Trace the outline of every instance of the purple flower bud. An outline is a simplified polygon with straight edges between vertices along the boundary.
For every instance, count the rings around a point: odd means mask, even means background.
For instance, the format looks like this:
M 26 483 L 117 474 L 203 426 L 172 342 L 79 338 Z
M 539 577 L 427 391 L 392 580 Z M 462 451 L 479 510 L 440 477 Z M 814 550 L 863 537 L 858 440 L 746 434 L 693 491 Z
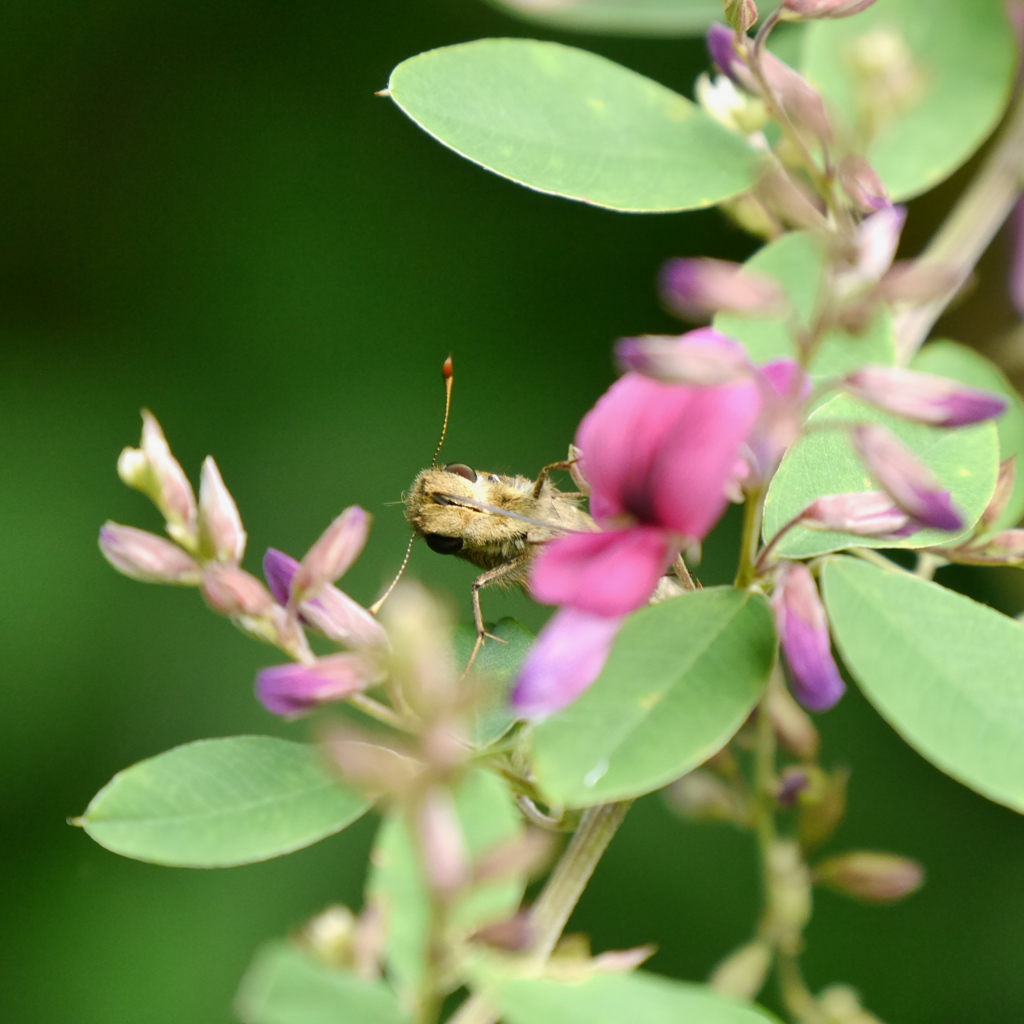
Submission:
M 108 521 L 101 529 L 99 541 L 102 554 L 113 567 L 125 575 L 144 582 L 187 585 L 199 585 L 201 578 L 201 570 L 197 562 L 177 545 L 161 537 L 148 532 Z
M 302 602 L 299 607 L 299 619 L 333 642 L 356 647 L 375 646 L 385 648 L 388 643 L 386 631 L 372 614 L 343 592 L 331 584 L 324 584 L 316 597 Z M 288 605 L 291 582 L 299 566 L 299 562 L 282 552 L 272 548 L 267 550 L 263 562 L 264 575 L 277 604 Z
M 849 291 L 862 287 L 876 284 L 891 266 L 896 253 L 906 216 L 906 208 L 901 206 L 886 206 L 863 220 L 857 228 L 854 243 L 854 259 L 851 267 L 840 275 L 838 283 L 844 290 Z
M 715 22 L 708 30 L 706 37 L 706 42 L 710 57 L 718 69 L 739 85 L 745 84 L 740 79 L 738 72 L 746 72 L 745 78 L 750 79 L 744 63 L 737 54 L 735 44 L 735 32 L 727 26 Z
M 831 643 L 826 615 L 811 571 L 801 563 L 781 563 L 777 571 L 771 603 L 782 650 L 789 668 L 794 696 L 810 711 L 824 711 L 834 706 L 845 692 L 845 686 L 831 653 Z
M 843 189 L 861 212 L 870 214 L 890 205 L 887 189 L 876 172 L 864 157 L 851 154 L 844 158 L 839 165 L 839 177 Z
M 361 552 L 367 538 L 371 516 L 358 506 L 351 506 L 335 519 L 308 551 L 292 581 L 292 597 L 314 596 L 325 584 L 333 582 L 345 573 Z
M 999 415 L 1006 409 L 1006 399 L 992 393 L 970 387 L 940 376 L 894 367 L 867 365 L 841 379 L 842 386 L 848 393 L 879 408 L 913 422 L 946 427 L 963 426 L 983 421 Z
M 963 520 L 953 506 L 950 492 L 944 489 L 928 468 L 922 463 L 886 428 L 876 424 L 864 423 L 851 428 L 851 437 L 855 450 L 875 480 L 890 496 L 896 505 L 919 525 L 947 531 L 960 531 L 963 527 Z
M 378 669 L 371 661 L 358 654 L 345 653 L 321 658 L 310 664 L 289 663 L 263 669 L 257 674 L 256 694 L 261 703 L 272 713 L 288 718 L 298 717 L 325 703 L 342 700 L 366 687 L 380 678 Z
M 239 564 L 244 554 L 247 537 L 235 502 L 225 485 L 213 457 L 207 457 L 202 466 L 198 509 L 200 545 L 208 556 L 224 562 Z
M 899 855 L 870 851 L 855 851 L 827 858 L 815 866 L 813 873 L 814 881 L 851 897 L 873 903 L 886 903 L 898 901 L 918 890 L 924 883 L 925 870 L 918 862 Z
M 791 765 L 784 772 L 777 785 L 776 798 L 780 807 L 791 808 L 795 806 L 801 793 L 807 789 L 810 783 L 807 771 L 801 766 Z
M 743 315 L 769 316 L 781 313 L 785 304 L 785 296 L 780 284 L 772 277 L 745 269 L 741 264 L 709 258 L 672 259 L 662 266 L 660 277 L 660 290 L 662 298 L 671 311 L 686 319 L 699 319 L 719 311 Z
M 857 14 L 871 6 L 876 0 L 784 0 L 781 9 L 783 20 L 835 19 L 844 18 Z
M 234 619 L 248 618 L 255 619 L 268 619 L 273 613 L 274 603 L 270 593 L 258 579 L 236 566 L 211 563 L 204 568 L 202 582 L 202 592 L 210 606 L 219 613 Z
M 575 700 L 600 674 L 622 621 L 622 617 L 605 617 L 567 607 L 559 610 L 546 625 L 529 651 L 522 667 L 511 704 L 520 718 L 531 720 L 546 718 Z
M 686 383 L 701 386 L 719 385 L 750 377 L 753 372 L 749 359 L 741 345 L 711 328 L 704 328 L 679 336 L 649 335 L 622 339 L 615 345 L 616 363 L 625 372 L 633 371 L 663 382 L 675 384 Z
M 800 524 L 809 529 L 850 533 L 860 536 L 886 536 L 903 533 L 909 523 L 908 516 L 895 505 L 887 493 L 879 491 L 869 491 L 829 495 L 819 498 L 805 509 L 800 517 Z

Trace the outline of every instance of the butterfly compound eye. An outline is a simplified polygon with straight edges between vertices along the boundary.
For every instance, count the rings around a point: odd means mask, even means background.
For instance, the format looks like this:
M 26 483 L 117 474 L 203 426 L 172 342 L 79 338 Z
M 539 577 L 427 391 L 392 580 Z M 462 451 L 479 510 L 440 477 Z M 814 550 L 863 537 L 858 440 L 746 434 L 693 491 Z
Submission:
M 472 468 L 464 464 L 454 463 L 456 464 L 449 464 L 443 467 L 444 471 L 452 473 L 460 476 L 472 483 L 477 482 L 477 474 Z
M 453 537 L 436 534 L 424 534 L 424 539 L 431 550 L 437 553 L 444 554 L 453 554 L 459 551 L 463 546 L 463 539 L 460 537 Z

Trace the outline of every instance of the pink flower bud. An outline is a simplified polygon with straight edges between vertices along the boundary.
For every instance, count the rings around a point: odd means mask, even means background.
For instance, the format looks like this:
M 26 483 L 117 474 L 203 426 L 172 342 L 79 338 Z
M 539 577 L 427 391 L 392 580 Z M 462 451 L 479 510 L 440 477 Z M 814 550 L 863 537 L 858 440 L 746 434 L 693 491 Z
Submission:
M 736 36 L 734 31 L 728 27 L 719 23 L 713 23 L 706 34 L 706 42 L 710 57 L 714 63 L 721 71 L 738 85 L 745 84 L 740 79 L 740 74 L 744 74 L 745 80 L 750 81 L 750 75 L 743 62 L 736 51 Z
M 1002 531 L 991 536 L 981 543 L 950 549 L 942 549 L 941 554 L 950 560 L 962 564 L 991 565 L 1017 565 L 1024 564 L 1024 530 L 1019 528 Z
M 416 826 L 424 870 L 431 889 L 442 897 L 451 897 L 469 881 L 470 873 L 469 855 L 462 829 L 451 793 L 446 789 L 434 787 L 426 792 L 416 808 Z
M 769 51 L 763 50 L 761 56 L 761 69 L 768 86 L 778 98 L 786 113 L 797 128 L 806 130 L 822 143 L 829 144 L 833 138 L 833 131 L 821 94 L 799 73 Z
M 217 612 L 231 618 L 269 619 L 275 606 L 271 594 L 258 579 L 236 566 L 212 563 L 203 568 L 202 592 L 209 605 Z
M 1016 456 L 1012 456 L 1000 462 L 995 490 L 979 521 L 977 532 L 982 533 L 993 527 L 1002 516 L 1014 491 L 1016 474 Z
M 831 642 L 826 615 L 811 571 L 801 563 L 781 563 L 777 571 L 771 603 L 782 650 L 789 668 L 793 693 L 803 706 L 814 711 L 824 711 L 836 704 L 846 690 L 831 652 Z
M 739 264 L 709 258 L 672 259 L 663 266 L 660 277 L 660 289 L 663 300 L 670 309 L 685 319 L 699 319 L 719 311 L 750 316 L 769 316 L 781 313 L 785 305 L 785 296 L 780 284 L 772 277 L 745 269 Z
M 235 502 L 226 487 L 214 459 L 208 456 L 202 466 L 198 509 L 200 546 L 207 555 L 220 561 L 238 564 L 244 555 L 247 537 Z
M 805 509 L 800 517 L 800 524 L 809 529 L 850 533 L 860 536 L 877 536 L 900 535 L 909 525 L 908 516 L 895 505 L 887 493 L 879 491 L 870 491 L 829 495 L 819 498 Z
M 918 890 L 924 883 L 925 869 L 916 861 L 898 855 L 869 851 L 855 851 L 827 858 L 814 868 L 813 877 L 815 882 L 851 897 L 873 903 L 886 903 L 898 901 Z
M 851 439 L 855 449 L 874 479 L 890 496 L 898 507 L 919 525 L 941 530 L 958 531 L 963 528 L 963 520 L 953 505 L 950 492 L 944 489 L 928 468 L 922 463 L 886 428 L 876 424 L 864 423 L 851 428 Z
M 122 453 L 119 469 L 125 482 L 137 487 L 131 480 L 146 477 L 148 486 L 138 488 L 148 494 L 163 514 L 171 537 L 191 548 L 196 542 L 197 505 L 192 488 L 178 461 L 173 457 L 158 421 L 148 410 L 143 410 L 143 428 L 140 452 L 148 465 L 149 474 L 142 474 L 140 458 L 129 449 Z
M 857 14 L 871 6 L 876 0 L 785 0 L 781 6 L 782 18 L 786 20 L 838 19 Z
M 144 582 L 187 585 L 199 585 L 201 578 L 201 571 L 197 562 L 177 545 L 157 535 L 127 526 L 109 522 L 101 528 L 99 542 L 102 554 L 113 567 L 125 575 Z
M 373 796 L 388 795 L 404 795 L 419 781 L 426 768 L 425 764 L 397 742 L 388 741 L 383 737 L 347 726 L 334 726 L 323 736 L 322 745 L 329 762 L 338 772 L 343 780 Z
M 843 378 L 841 384 L 848 393 L 879 408 L 908 420 L 936 426 L 951 427 L 968 425 L 998 416 L 1005 410 L 1007 403 L 1003 397 L 939 376 L 895 367 L 867 365 Z
M 256 694 L 261 703 L 272 713 L 288 718 L 298 717 L 325 703 L 342 700 L 380 679 L 380 669 L 369 659 L 359 654 L 347 653 L 320 658 L 311 664 L 290 663 L 262 669 L 257 675 Z
M 893 263 L 906 217 L 906 209 L 901 206 L 886 206 L 862 220 L 855 231 L 853 257 L 850 267 L 837 275 L 837 283 L 843 292 L 852 292 L 864 287 L 876 285 Z
M 741 345 L 711 328 L 703 328 L 680 336 L 650 335 L 620 339 L 615 348 L 617 364 L 625 372 L 633 371 L 666 383 L 686 383 L 701 386 L 720 385 L 750 377 L 754 371 Z
M 530 950 L 537 938 L 537 927 L 531 915 L 526 912 L 520 912 L 512 917 L 485 926 L 475 931 L 469 936 L 469 940 L 509 953 L 524 953 Z
M 818 199 L 777 166 L 769 166 L 753 189 L 753 195 L 762 204 L 764 208 L 787 224 L 799 229 L 824 230 L 827 224 Z
M 308 551 L 292 581 L 292 599 L 301 599 L 307 596 L 315 596 L 324 585 L 332 582 L 344 574 L 360 554 L 367 538 L 371 516 L 358 506 L 351 506 L 337 517 Z
M 876 172 L 864 157 L 851 154 L 844 158 L 839 164 L 839 175 L 841 184 L 844 190 L 860 211 L 864 213 L 874 213 L 885 207 L 890 205 L 887 189 Z

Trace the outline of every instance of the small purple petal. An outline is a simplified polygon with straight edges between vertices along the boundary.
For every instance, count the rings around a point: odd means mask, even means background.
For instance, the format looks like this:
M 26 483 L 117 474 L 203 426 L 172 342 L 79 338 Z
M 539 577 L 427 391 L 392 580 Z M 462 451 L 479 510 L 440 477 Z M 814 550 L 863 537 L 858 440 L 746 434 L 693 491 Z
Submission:
M 647 602 L 678 549 L 669 535 L 657 528 L 635 527 L 626 530 L 576 534 L 549 541 L 535 559 L 530 584 L 531 597 L 543 603 L 566 605 L 598 616 L 621 616 L 643 606 Z
M 708 30 L 706 37 L 706 43 L 710 57 L 720 70 L 738 85 L 743 84 L 737 74 L 738 69 L 743 67 L 742 63 L 736 54 L 734 45 L 735 33 L 731 28 L 720 23 L 714 23 Z
M 749 315 L 772 315 L 784 309 L 784 293 L 778 282 L 772 277 L 745 269 L 741 264 L 707 258 L 670 259 L 662 268 L 660 275 L 660 290 L 663 300 L 672 311 L 685 318 L 699 318 L 720 311 Z
M 368 662 L 357 654 L 341 654 L 320 659 L 311 665 L 292 663 L 274 666 L 262 670 L 257 674 L 256 693 L 261 703 L 272 713 L 289 718 L 297 717 L 324 703 L 343 699 L 365 688 L 375 678 Z
M 812 574 L 803 563 L 782 563 L 777 572 L 772 607 L 783 653 L 790 672 L 793 694 L 803 706 L 812 711 L 824 711 L 835 705 L 845 692 L 845 686 L 831 653 L 831 643 L 827 620 Z
M 299 562 L 288 555 L 276 549 L 268 548 L 263 559 L 263 573 L 269 588 L 276 602 L 283 606 L 288 604 L 291 582 L 299 566 Z
M 529 720 L 538 720 L 549 716 L 575 700 L 600 674 L 622 621 L 622 617 L 604 617 L 565 607 L 558 611 L 539 634 L 522 667 L 512 699 L 512 705 L 519 717 Z

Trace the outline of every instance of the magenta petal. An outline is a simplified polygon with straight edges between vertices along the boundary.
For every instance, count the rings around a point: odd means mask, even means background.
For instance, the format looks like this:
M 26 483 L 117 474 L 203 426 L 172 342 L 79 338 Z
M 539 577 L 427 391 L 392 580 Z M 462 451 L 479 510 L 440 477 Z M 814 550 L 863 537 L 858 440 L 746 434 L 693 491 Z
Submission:
M 274 666 L 262 670 L 257 674 L 256 694 L 261 703 L 272 713 L 291 718 L 304 714 L 321 704 L 342 699 L 364 688 L 370 681 L 367 661 L 357 655 L 343 654 L 323 658 L 311 665 L 292 663 Z
M 572 535 L 549 542 L 535 559 L 530 585 L 531 595 L 539 602 L 562 605 L 604 616 L 623 615 L 645 605 L 678 549 L 671 538 L 662 531 L 652 528 L 636 527 L 627 530 Z
M 288 604 L 291 582 L 299 566 L 299 562 L 285 553 L 273 548 L 268 548 L 263 559 L 263 573 L 269 588 L 276 602 L 284 607 Z
M 823 711 L 832 707 L 844 695 L 845 686 L 831 653 L 831 642 L 826 614 L 810 569 L 800 563 L 784 563 L 778 570 L 772 606 L 782 650 L 788 666 L 793 694 L 808 710 Z
M 622 623 L 622 618 L 595 615 L 569 608 L 558 610 L 539 634 L 522 667 L 512 699 L 512 706 L 520 718 L 535 720 L 545 718 L 571 703 L 596 679 L 604 665 L 614 639 Z

